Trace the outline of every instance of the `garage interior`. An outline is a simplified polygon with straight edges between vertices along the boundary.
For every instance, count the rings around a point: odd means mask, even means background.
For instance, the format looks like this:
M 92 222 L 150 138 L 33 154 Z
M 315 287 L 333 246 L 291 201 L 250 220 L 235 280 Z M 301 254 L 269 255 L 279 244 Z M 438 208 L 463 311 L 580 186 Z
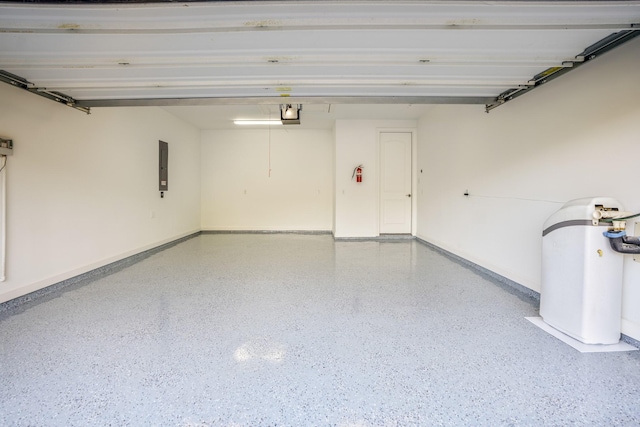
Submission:
M 634 397 L 640 389 L 640 352 L 581 354 L 532 326 L 523 317 L 536 315 L 541 281 L 542 223 L 569 200 L 593 196 L 614 197 L 630 212 L 640 212 L 633 164 L 640 153 L 639 1 L 594 2 L 330 1 L 217 1 L 213 2 L 0 2 L 0 134 L 4 156 L 2 171 L 0 320 L 2 339 L 2 420 L 8 425 L 150 424 L 155 425 L 497 425 L 638 424 L 640 417 Z M 627 342 L 640 341 L 640 263 L 624 254 L 621 329 Z M 300 124 L 239 126 L 234 120 L 279 120 L 284 105 L 300 113 Z M 168 189 L 158 190 L 158 141 L 168 143 Z M 628 221 L 628 235 L 640 235 L 634 221 Z M 400 192 L 386 194 L 386 184 L 399 184 Z

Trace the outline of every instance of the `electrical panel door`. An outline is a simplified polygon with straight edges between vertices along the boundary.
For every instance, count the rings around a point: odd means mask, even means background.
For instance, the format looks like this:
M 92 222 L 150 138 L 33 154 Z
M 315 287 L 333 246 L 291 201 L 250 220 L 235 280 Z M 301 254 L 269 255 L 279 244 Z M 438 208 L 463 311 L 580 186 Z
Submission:
M 159 140 L 159 191 L 167 191 L 168 189 L 168 143 Z

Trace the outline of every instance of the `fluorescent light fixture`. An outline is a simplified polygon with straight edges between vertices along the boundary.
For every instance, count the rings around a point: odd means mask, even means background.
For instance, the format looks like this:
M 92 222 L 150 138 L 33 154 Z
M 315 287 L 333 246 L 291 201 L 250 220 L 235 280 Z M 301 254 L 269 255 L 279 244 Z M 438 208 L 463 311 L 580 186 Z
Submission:
M 300 112 L 302 108 L 302 104 L 280 104 L 280 120 L 276 119 L 247 120 L 241 119 L 234 120 L 234 125 L 281 125 L 300 124 Z
M 234 124 L 239 125 L 282 125 L 282 121 L 281 120 L 277 120 L 273 119 L 275 120 L 234 120 Z

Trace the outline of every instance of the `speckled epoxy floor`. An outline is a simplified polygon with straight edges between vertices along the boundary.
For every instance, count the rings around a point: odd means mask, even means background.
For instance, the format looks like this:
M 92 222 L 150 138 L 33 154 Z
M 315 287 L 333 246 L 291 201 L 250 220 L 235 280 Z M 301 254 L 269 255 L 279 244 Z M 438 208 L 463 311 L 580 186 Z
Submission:
M 582 354 L 540 330 L 523 317 L 537 315 L 536 303 L 416 242 L 336 242 L 328 235 L 209 235 L 202 235 L 166 250 L 114 274 L 0 314 L 0 425 L 7 426 L 462 426 L 640 426 L 640 352 Z

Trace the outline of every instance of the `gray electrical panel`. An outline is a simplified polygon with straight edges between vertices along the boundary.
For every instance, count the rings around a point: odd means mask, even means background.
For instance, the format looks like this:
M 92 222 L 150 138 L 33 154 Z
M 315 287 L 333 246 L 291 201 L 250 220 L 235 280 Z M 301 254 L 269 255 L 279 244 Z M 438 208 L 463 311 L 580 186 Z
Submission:
M 167 191 L 168 189 L 168 143 L 159 140 L 159 191 Z

